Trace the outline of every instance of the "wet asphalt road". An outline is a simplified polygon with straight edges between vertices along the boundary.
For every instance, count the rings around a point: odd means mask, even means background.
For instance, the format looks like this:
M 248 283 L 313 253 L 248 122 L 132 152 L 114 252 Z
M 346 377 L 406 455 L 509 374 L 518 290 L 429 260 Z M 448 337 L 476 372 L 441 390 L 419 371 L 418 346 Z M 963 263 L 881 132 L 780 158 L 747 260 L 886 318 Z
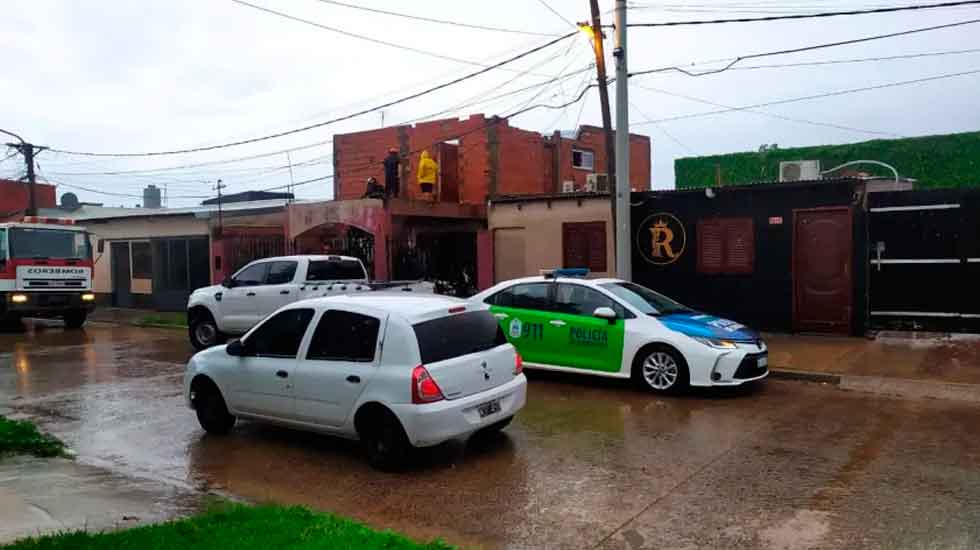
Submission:
M 310 505 L 423 539 L 440 537 L 467 548 L 602 548 L 606 549 L 721 548 L 809 549 L 814 548 L 948 549 L 980 547 L 980 407 L 947 402 L 885 399 L 807 383 L 772 381 L 747 391 L 702 393 L 680 398 L 658 398 L 632 389 L 628 384 L 578 377 L 532 376 L 528 407 L 502 436 L 466 444 L 455 442 L 423 452 L 407 474 L 381 474 L 368 468 L 353 442 L 243 422 L 229 437 L 207 437 L 180 399 L 181 368 L 191 352 L 183 332 L 94 324 L 79 332 L 53 327 L 20 334 L 0 333 L 0 399 L 68 442 L 81 461 L 122 475 L 186 487 L 207 488 L 252 500 Z

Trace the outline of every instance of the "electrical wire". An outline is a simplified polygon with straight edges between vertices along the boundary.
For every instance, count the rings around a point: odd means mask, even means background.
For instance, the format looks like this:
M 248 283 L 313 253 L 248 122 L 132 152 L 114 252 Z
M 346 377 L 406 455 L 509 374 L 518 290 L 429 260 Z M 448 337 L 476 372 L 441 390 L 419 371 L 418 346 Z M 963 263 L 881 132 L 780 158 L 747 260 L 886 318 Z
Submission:
M 914 59 L 950 55 L 959 55 L 980 52 L 980 48 L 975 48 L 971 49 L 954 50 L 887 56 L 830 60 L 776 64 L 741 66 L 734 67 L 729 70 L 751 70 L 806 67 L 815 66 L 846 64 Z
M 695 150 L 680 140 L 660 124 L 652 121 L 652 119 L 641 110 L 637 105 L 630 101 L 629 104 L 644 120 L 650 122 L 655 128 L 666 136 L 672 141 L 693 156 L 697 156 L 698 154 Z
M 643 70 L 631 73 L 629 77 L 657 73 L 675 71 L 689 76 L 696 77 L 717 74 L 731 69 L 738 63 L 745 60 L 798 53 L 873 41 L 950 28 L 979 23 L 980 19 L 972 19 L 947 24 L 925 27 L 890 33 L 862 37 L 853 39 L 793 48 L 746 55 L 733 58 L 728 64 L 721 68 L 699 72 L 693 72 L 678 66 L 669 66 L 653 69 Z
M 826 127 L 860 133 L 878 135 L 892 137 L 903 137 L 902 135 L 891 132 L 886 132 L 864 129 L 832 123 L 799 118 L 747 108 L 734 107 L 697 97 L 661 89 L 644 86 L 633 83 L 636 87 L 651 92 L 679 98 L 694 102 L 737 111 L 741 111 L 762 116 L 803 124 Z
M 698 118 L 737 111 L 761 108 L 830 97 L 840 96 L 855 93 L 903 86 L 976 74 L 980 74 L 980 68 L 956 73 L 951 73 L 916 79 L 842 90 L 794 98 L 773 101 L 744 106 L 727 108 L 719 110 L 668 117 L 654 120 L 636 125 L 652 124 Z
M 232 2 L 287 19 L 305 24 L 352 38 L 390 47 L 423 55 L 438 59 L 475 66 L 486 67 L 487 65 L 476 61 L 455 57 L 413 47 L 395 43 L 361 34 L 348 31 L 342 29 L 299 17 L 251 3 L 244 0 L 231 0 Z
M 571 32 L 492 65 L 467 74 L 457 78 L 376 106 L 354 112 L 349 114 L 297 128 L 263 136 L 221 144 L 201 147 L 163 151 L 132 153 L 106 153 L 74 151 L 59 149 L 50 150 L 64 154 L 98 157 L 146 157 L 193 153 L 222 149 L 274 139 L 303 132 L 348 120 L 418 98 L 484 74 L 505 65 L 526 57 L 576 35 L 576 32 Z
M 553 14 L 559 18 L 568 25 L 573 27 L 577 29 L 578 25 L 568 19 L 559 12 L 552 7 L 546 0 L 538 0 L 539 3 L 547 9 Z
M 646 28 L 684 26 L 739 23 L 766 22 L 784 20 L 794 20 L 832 17 L 876 14 L 966 6 L 980 4 L 980 0 L 962 0 L 935 4 L 925 4 L 867 9 L 801 14 L 777 15 L 753 18 L 738 18 L 705 20 L 635 23 L 627 24 L 627 27 Z
M 317 0 L 323 3 L 359 10 L 391 16 L 431 23 L 441 24 L 478 30 L 500 32 L 533 36 L 557 36 L 557 34 L 498 27 L 465 23 L 456 21 L 439 19 L 385 10 L 341 2 L 336 0 Z

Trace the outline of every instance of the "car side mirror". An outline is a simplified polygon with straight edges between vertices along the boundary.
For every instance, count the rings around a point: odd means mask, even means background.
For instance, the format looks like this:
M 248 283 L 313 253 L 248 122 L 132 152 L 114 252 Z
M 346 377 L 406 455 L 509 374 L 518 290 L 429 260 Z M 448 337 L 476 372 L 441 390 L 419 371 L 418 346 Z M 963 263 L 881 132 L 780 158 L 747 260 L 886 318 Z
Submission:
M 593 316 L 601 319 L 605 319 L 611 324 L 615 324 L 617 317 L 617 315 L 613 309 L 608 307 L 598 307 L 593 311 Z
M 226 277 L 221 284 L 225 287 L 228 288 L 233 288 L 236 286 L 236 282 L 233 278 L 229 277 Z
M 229 343 L 226 347 L 226 351 L 228 355 L 240 357 L 245 355 L 246 351 L 245 346 L 240 339 L 236 339 Z

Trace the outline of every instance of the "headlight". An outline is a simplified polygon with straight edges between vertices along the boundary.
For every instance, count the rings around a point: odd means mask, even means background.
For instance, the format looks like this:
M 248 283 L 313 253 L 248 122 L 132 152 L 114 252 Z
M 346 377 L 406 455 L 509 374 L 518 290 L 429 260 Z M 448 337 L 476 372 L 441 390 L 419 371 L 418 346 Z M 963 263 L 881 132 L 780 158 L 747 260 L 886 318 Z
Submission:
M 698 337 L 692 337 L 697 341 L 712 348 L 728 350 L 736 349 L 736 345 L 733 341 L 726 340 Z
M 13 294 L 11 297 L 11 302 L 20 304 L 28 302 L 28 296 L 25 294 Z
M 81 295 L 81 300 L 84 301 L 94 301 L 96 296 L 92 293 L 85 293 Z

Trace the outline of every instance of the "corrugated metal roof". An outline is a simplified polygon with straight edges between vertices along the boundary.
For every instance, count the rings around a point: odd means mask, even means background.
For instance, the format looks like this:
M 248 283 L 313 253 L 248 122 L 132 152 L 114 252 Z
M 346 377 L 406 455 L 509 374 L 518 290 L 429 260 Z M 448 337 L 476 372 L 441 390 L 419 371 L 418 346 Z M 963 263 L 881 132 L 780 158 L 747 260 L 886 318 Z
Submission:
M 152 209 L 148 208 L 105 207 L 100 206 L 84 205 L 76 210 L 70 211 L 59 209 L 39 209 L 39 216 L 69 218 L 81 221 L 89 221 L 109 219 L 166 216 L 188 216 L 209 217 L 218 210 L 218 205 L 201 205 L 189 207 Z M 268 200 L 223 204 L 221 210 L 228 213 L 283 208 L 290 201 L 282 199 Z

